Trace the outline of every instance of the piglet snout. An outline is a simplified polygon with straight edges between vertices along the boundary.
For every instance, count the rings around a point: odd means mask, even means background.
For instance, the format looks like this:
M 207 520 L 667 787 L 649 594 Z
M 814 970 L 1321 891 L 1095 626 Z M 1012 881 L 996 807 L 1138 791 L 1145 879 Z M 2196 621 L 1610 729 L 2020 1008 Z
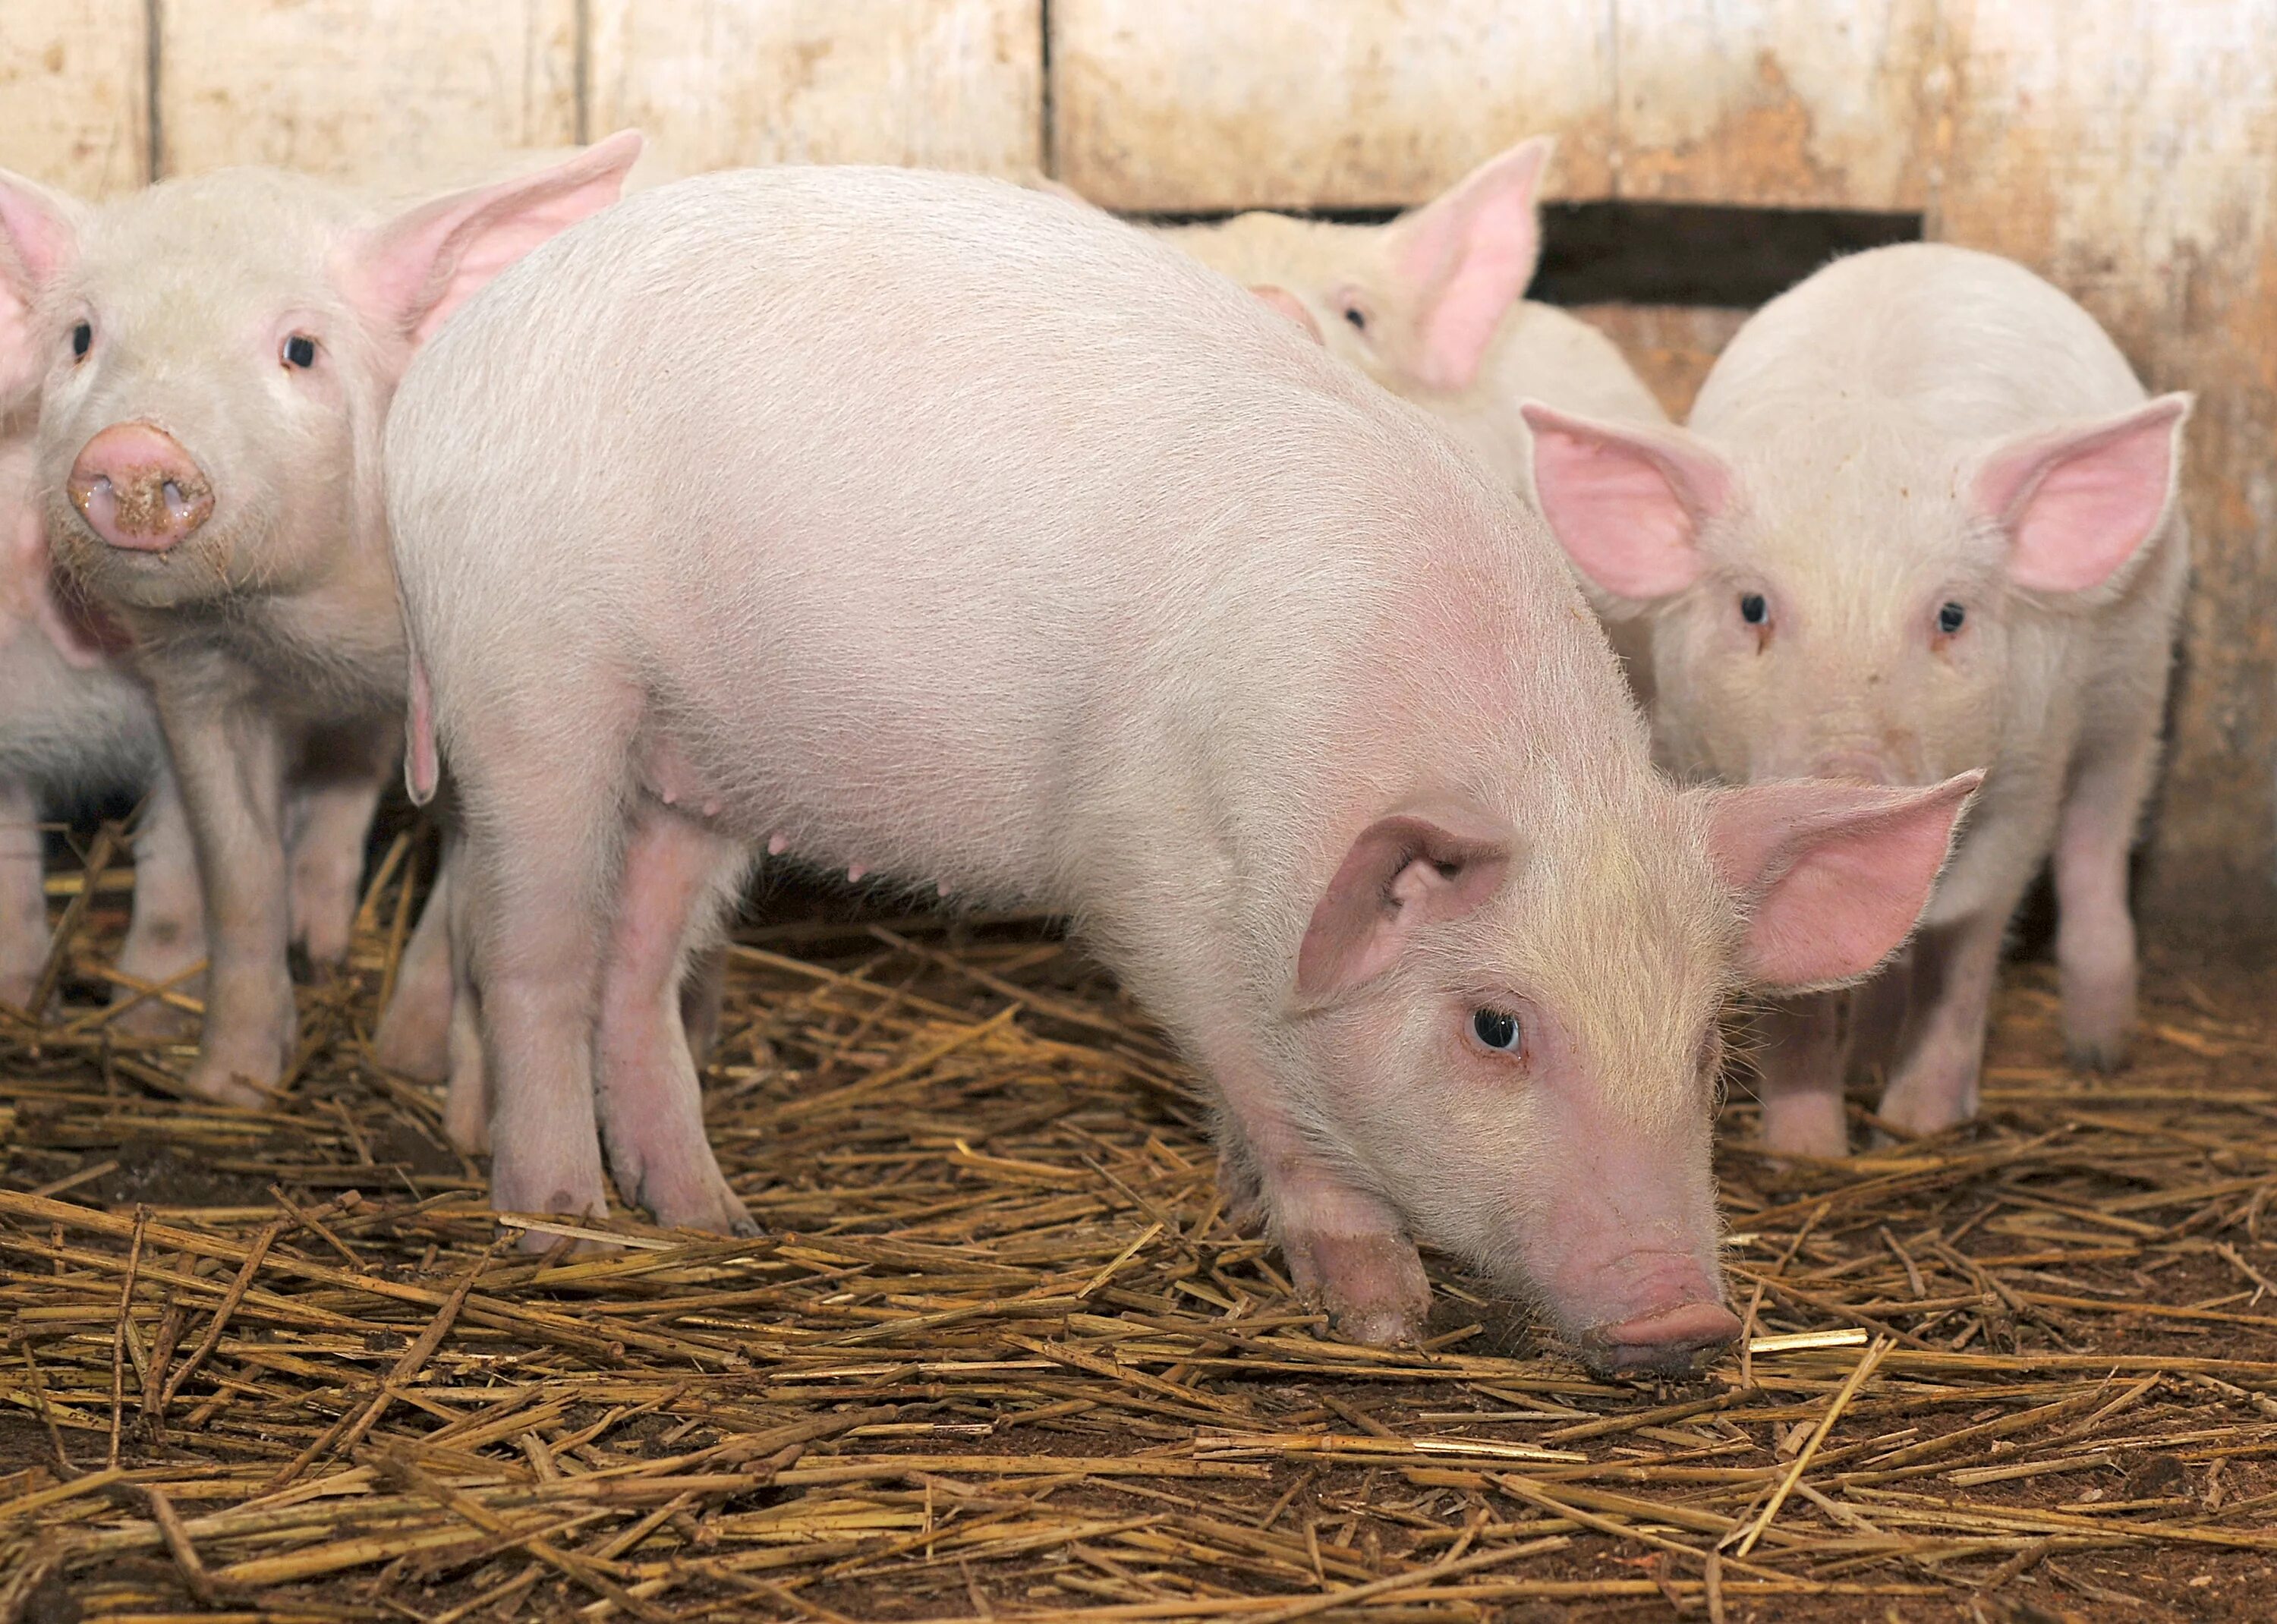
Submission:
M 1698 1355 L 1719 1350 L 1738 1338 L 1742 1327 L 1738 1318 L 1725 1307 L 1712 1301 L 1695 1300 L 1599 1328 L 1589 1339 L 1588 1361 L 1612 1374 L 1688 1375 Z
M 146 551 L 167 551 L 196 532 L 211 514 L 214 501 L 211 483 L 187 450 L 171 436 L 147 423 L 126 422 L 110 425 L 90 438 L 76 458 L 65 487 L 71 502 L 98 536 L 111 547 Z

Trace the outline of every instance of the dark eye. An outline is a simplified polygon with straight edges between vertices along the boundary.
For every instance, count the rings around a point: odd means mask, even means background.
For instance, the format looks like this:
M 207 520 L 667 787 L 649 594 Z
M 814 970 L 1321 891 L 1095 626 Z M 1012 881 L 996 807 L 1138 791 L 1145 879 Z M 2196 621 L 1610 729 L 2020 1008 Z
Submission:
M 1507 1012 L 1481 1006 L 1473 1012 L 1472 1025 L 1474 1036 L 1488 1049 L 1515 1054 L 1520 1049 L 1521 1029 L 1518 1017 Z
M 294 368 L 306 368 L 313 367 L 316 357 L 316 344 L 313 338 L 304 334 L 293 334 L 287 338 L 283 347 L 283 358 L 286 363 Z
M 1966 611 L 1965 607 L 1955 602 L 1947 602 L 1939 608 L 1937 621 L 1938 631 L 1945 635 L 1950 636 L 1958 633 L 1965 624 Z
M 75 325 L 72 331 L 71 339 L 72 348 L 74 358 L 83 358 L 88 353 L 92 341 L 92 323 L 83 321 Z
M 1346 307 L 1343 312 L 1344 318 L 1356 330 L 1363 332 L 1367 330 L 1367 319 L 1365 313 L 1356 307 Z
M 1748 593 L 1741 596 L 1739 601 L 1740 612 L 1744 622 L 1750 626 L 1761 626 L 1767 620 L 1768 604 L 1764 596 L 1757 593 Z

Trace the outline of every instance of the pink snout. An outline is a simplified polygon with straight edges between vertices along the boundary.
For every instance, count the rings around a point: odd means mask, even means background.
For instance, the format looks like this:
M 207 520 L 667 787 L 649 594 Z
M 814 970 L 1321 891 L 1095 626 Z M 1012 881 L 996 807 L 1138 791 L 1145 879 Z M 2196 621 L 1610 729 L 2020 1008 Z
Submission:
M 1719 1350 L 1737 1338 L 1742 1328 L 1740 1320 L 1727 1309 L 1714 1301 L 1694 1301 L 1599 1328 L 1590 1336 L 1589 1360 L 1615 1374 L 1687 1375 L 1699 1355 Z
M 127 422 L 111 425 L 95 435 L 80 452 L 67 480 L 66 491 L 72 504 L 98 536 L 113 548 L 146 551 L 167 551 L 194 535 L 211 515 L 214 501 L 211 483 L 187 450 L 168 434 L 147 423 Z

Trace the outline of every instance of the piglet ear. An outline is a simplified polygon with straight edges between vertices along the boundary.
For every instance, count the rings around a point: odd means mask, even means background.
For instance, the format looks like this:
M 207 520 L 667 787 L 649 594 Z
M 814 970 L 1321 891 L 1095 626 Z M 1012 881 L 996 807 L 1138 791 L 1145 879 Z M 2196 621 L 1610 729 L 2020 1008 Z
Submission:
M 1584 577 L 1615 597 L 1645 601 L 1666 597 L 1690 587 L 1702 571 L 1697 543 L 1701 527 L 1726 507 L 1735 481 L 1723 459 L 1706 444 L 1679 429 L 1605 423 L 1527 401 L 1520 409 L 1532 432 L 1534 486 L 1540 505 L 1557 539 Z
M 1474 805 L 1436 802 L 1383 816 L 1357 837 L 1311 917 L 1298 955 L 1297 990 L 1300 1002 L 1316 1006 L 1351 992 L 1390 968 L 1419 929 L 1466 916 L 1489 900 L 1507 873 L 1514 836 L 1507 824 Z
M 12 399 L 39 376 L 45 358 L 38 354 L 28 315 L 42 289 L 70 266 L 77 254 L 80 208 L 72 200 L 15 174 L 0 170 L 0 414 L 4 414 Z
M 1436 200 L 1395 222 L 1386 231 L 1390 272 L 1413 317 L 1414 351 L 1409 364 L 1420 381 L 1435 389 L 1458 392 L 1472 385 L 1499 323 L 1532 280 L 1540 254 L 1537 190 L 1556 140 L 1544 135 L 1527 140 L 1485 163 Z
M 1325 344 L 1321 330 L 1311 311 L 1297 295 L 1285 287 L 1271 284 L 1252 285 L 1248 291 L 1262 303 L 1293 323 L 1316 344 Z
M 430 200 L 350 243 L 341 278 L 351 299 L 370 322 L 423 344 L 461 303 L 544 240 L 617 201 L 627 174 L 644 146 L 639 133 L 625 130 L 560 163 L 502 182 Z
M 2076 592 L 2099 586 L 2118 572 L 2159 527 L 2171 505 L 2179 463 L 2181 431 L 2192 401 L 2189 395 L 2174 392 L 2114 416 L 2030 436 L 1997 450 L 1986 461 L 1975 480 L 1975 500 L 2010 536 L 2009 576 L 2019 587 L 2053 593 Z
M 1899 789 L 1829 780 L 1801 780 L 1693 793 L 1707 797 L 1712 859 L 1748 914 L 1740 968 L 1753 983 L 1773 991 L 1794 991 L 1839 984 L 1869 973 L 1907 940 L 1947 857 L 1957 821 L 1984 775 L 1973 770 L 1927 788 Z

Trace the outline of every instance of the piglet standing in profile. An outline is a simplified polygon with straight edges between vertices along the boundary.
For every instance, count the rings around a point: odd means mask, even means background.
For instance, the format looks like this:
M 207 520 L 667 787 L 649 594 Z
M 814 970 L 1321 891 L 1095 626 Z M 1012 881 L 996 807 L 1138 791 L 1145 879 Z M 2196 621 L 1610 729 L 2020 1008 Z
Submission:
M 484 282 L 547 236 L 612 201 L 642 142 L 628 132 L 550 168 L 380 217 L 355 193 L 281 171 L 244 168 L 171 182 L 91 209 L 0 174 L 0 267 L 22 305 L 42 374 L 34 474 L 53 547 L 72 576 L 131 634 L 180 784 L 204 888 L 209 964 L 202 1052 L 185 1081 L 194 1094 L 231 1104 L 257 1104 L 292 1063 L 297 1028 L 286 948 L 295 936 L 320 965 L 346 954 L 369 820 L 398 755 L 407 664 L 385 531 L 377 452 L 388 398 L 414 351 Z M 446 974 L 419 978 L 429 996 L 448 997 Z M 445 1020 L 433 1012 L 415 1024 L 440 1037 Z
M 1974 779 L 1911 792 L 1832 783 L 1680 793 L 1657 775 L 1608 648 L 1538 518 L 1435 429 L 1222 278 L 1098 212 L 994 181 L 886 170 L 790 168 L 704 178 L 642 194 L 540 249 L 488 288 L 413 364 L 387 426 L 388 505 L 415 664 L 409 777 L 425 793 L 446 754 L 464 816 L 460 886 L 491 1077 L 493 1202 L 503 1210 L 605 1213 L 603 1142 L 621 1192 L 669 1225 L 750 1227 L 708 1145 L 675 990 L 760 850 L 1067 914 L 1196 1061 L 1216 1103 L 1228 1194 L 1269 1221 L 1299 1286 L 1368 1340 L 1413 1337 L 1429 1301 L 1419 1238 L 1538 1298 L 1602 1367 L 1676 1370 L 1739 1329 L 1723 1301 L 1710 1152 L 1720 1006 L 1734 984 L 1809 987 L 1865 973 L 1909 931 Z
M 1871 1002 L 1905 1015 L 1859 1024 L 1897 1033 L 1890 1074 L 1879 1115 L 1901 1128 L 1929 1133 L 1973 1118 L 1991 995 L 2007 926 L 2035 871 L 2052 856 L 2065 1036 L 2075 1062 L 2108 1067 L 2121 1058 L 2133 1021 L 2136 955 L 2127 893 L 2128 855 L 2153 776 L 2189 543 L 2175 495 L 2187 396 L 2147 397 L 2117 348 L 2077 304 L 2012 262 L 1953 247 L 1910 244 L 1840 260 L 1767 307 L 1737 335 L 1705 383 L 1687 431 L 1646 431 L 1530 406 L 1542 505 L 1557 536 L 1609 608 L 1649 621 L 1662 748 L 1679 769 L 1737 784 L 1821 774 L 1887 785 L 1925 784 L 1974 768 L 1989 776 L 1897 985 L 1873 988 Z M 1837 999 L 1820 996 L 1775 1011 L 1763 1061 L 1765 1138 L 1773 1150 L 1833 1157 L 1847 1148 L 1842 1099 L 1846 1031 Z

